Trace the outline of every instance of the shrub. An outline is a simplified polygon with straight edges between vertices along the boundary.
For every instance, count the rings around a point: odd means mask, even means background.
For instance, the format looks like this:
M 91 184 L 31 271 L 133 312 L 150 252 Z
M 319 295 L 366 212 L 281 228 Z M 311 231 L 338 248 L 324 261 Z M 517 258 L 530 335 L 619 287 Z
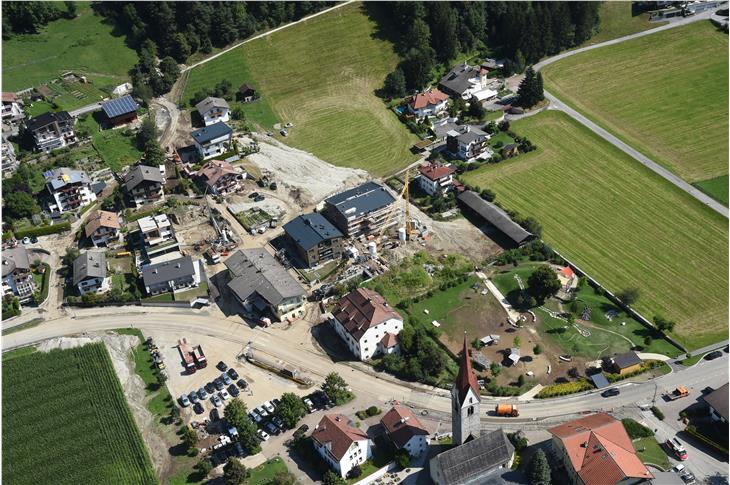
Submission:
M 636 421 L 630 418 L 622 419 L 622 423 L 627 433 L 631 439 L 634 439 L 650 437 L 654 435 L 654 432 L 649 428 L 642 425 Z
M 366 414 L 371 417 L 377 415 L 381 413 L 381 410 L 376 406 L 371 406 L 366 410 Z
M 61 223 L 47 226 L 42 226 L 19 231 L 15 235 L 16 239 L 21 239 L 25 237 L 41 236 L 59 233 L 67 231 L 71 229 L 71 225 L 70 222 L 65 222 Z
M 547 398 L 566 395 L 584 391 L 591 389 L 594 386 L 586 379 L 581 379 L 577 381 L 555 384 L 545 387 L 535 396 L 538 398 Z
M 533 349 L 533 351 L 535 355 L 539 355 L 542 353 L 542 349 L 540 345 L 541 344 L 536 344 Z
M 407 450 L 402 448 L 396 451 L 394 458 L 396 463 L 400 468 L 404 469 L 409 467 L 410 465 L 411 458 L 410 454 Z
M 652 413 L 654 414 L 656 418 L 660 420 L 664 420 L 665 417 L 663 413 L 660 409 L 655 406 L 652 406 L 651 409 Z

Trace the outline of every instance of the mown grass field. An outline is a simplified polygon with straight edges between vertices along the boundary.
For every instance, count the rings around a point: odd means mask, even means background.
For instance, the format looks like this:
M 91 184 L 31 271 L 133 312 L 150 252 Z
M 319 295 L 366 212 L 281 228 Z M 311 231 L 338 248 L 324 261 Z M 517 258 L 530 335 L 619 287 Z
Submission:
M 362 4 L 350 5 L 246 44 L 191 71 L 183 97 L 184 102 L 203 87 L 211 87 L 223 79 L 229 79 L 236 88 L 244 82 L 253 83 L 263 96 L 259 103 L 268 103 L 280 122 L 292 122 L 294 126 L 285 141 L 294 146 L 311 152 L 328 162 L 342 166 L 363 168 L 378 176 L 392 173 L 417 159 L 408 149 L 417 139 L 373 93 L 381 87 L 385 77 L 397 64 L 398 58 L 390 42 L 376 38 L 376 24 L 362 12 Z
M 3 360 L 4 379 L 2 389 L 3 422 L 2 426 L 3 482 L 17 484 L 78 484 L 83 483 L 156 484 L 157 480 L 147 450 L 130 412 L 107 351 L 103 344 L 90 344 L 83 347 L 62 351 L 23 353 Z
M 728 235 L 727 220 L 639 164 L 562 113 L 550 111 L 513 123 L 513 131 L 528 137 L 539 148 L 535 151 L 501 163 L 465 173 L 466 183 L 494 189 L 498 201 L 506 207 L 537 218 L 543 227 L 543 239 L 613 292 L 629 287 L 638 287 L 642 293 L 634 308 L 650 319 L 658 313 L 677 322 L 674 334 L 680 342 L 692 349 L 720 340 L 727 334 L 728 313 L 727 296 Z
M 655 161 L 692 183 L 728 174 L 728 36 L 715 29 L 709 21 L 702 21 L 614 45 L 577 54 L 545 67 L 543 71 L 546 89 Z
M 626 1 L 610 1 L 608 2 L 602 2 L 599 10 L 600 20 L 600 29 L 597 34 L 590 38 L 584 45 L 589 45 L 598 43 L 660 26 L 668 22 L 649 22 L 649 13 L 644 13 L 637 15 L 632 14 L 632 2 Z
M 693 184 L 702 191 L 721 202 L 727 206 L 729 204 L 728 195 L 728 189 L 729 185 L 728 180 L 728 174 L 710 179 L 701 181 Z
M 103 23 L 103 17 L 94 15 L 89 2 L 78 2 L 77 10 L 78 16 L 73 19 L 62 19 L 52 22 L 39 34 L 16 36 L 9 40 L 3 40 L 2 72 L 3 90 L 14 91 L 35 86 L 55 78 L 65 71 L 71 71 L 83 73 L 98 86 L 115 86 L 127 80 L 129 70 L 137 61 L 136 52 L 124 44 L 124 37 L 112 35 L 113 26 Z M 59 3 L 59 8 L 64 9 L 63 4 Z

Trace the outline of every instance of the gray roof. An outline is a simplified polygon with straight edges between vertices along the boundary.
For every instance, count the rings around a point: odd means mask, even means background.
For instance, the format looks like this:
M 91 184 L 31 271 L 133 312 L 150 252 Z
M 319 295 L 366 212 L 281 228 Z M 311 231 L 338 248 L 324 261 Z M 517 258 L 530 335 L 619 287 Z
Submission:
M 497 206 L 483 199 L 476 193 L 472 191 L 464 191 L 457 197 L 460 201 L 502 232 L 516 243 L 520 244 L 533 237 L 533 235 L 511 219 L 509 215 Z
M 122 97 L 106 101 L 102 104 L 102 108 L 109 119 L 129 113 L 136 112 L 139 106 L 129 94 Z
M 305 295 L 305 291 L 297 281 L 293 279 L 281 264 L 263 248 L 240 249 L 230 256 L 224 263 L 233 277 L 227 286 L 243 302 L 255 293 L 256 293 L 272 305 L 276 307 L 283 299 Z
M 600 373 L 590 376 L 591 379 L 594 385 L 597 389 L 605 388 L 605 387 L 609 386 L 609 382 L 603 373 L 604 372 L 600 372 Z
M 724 385 L 701 398 L 716 411 L 715 412 L 726 420 L 728 420 L 728 382 Z
M 104 251 L 88 251 L 81 254 L 73 263 L 73 284 L 75 285 L 84 280 L 91 278 L 105 278 L 107 273 L 106 266 L 106 257 Z
M 311 213 L 309 214 L 301 215 L 289 222 L 283 226 L 285 232 L 289 236 L 301 247 L 306 251 L 327 240 L 343 237 L 342 233 L 337 229 L 319 213 Z
M 66 111 L 60 111 L 58 112 L 47 112 L 29 119 L 26 122 L 26 128 L 32 132 L 45 127 L 55 122 L 60 122 L 62 123 L 71 120 L 71 115 Z
M 27 249 L 23 246 L 19 246 L 11 249 L 6 249 L 2 251 L 2 276 L 3 278 L 17 269 L 26 270 L 30 270 L 30 263 Z
M 191 135 L 196 142 L 202 145 L 220 137 L 232 134 L 232 129 L 223 122 L 219 122 L 212 125 L 193 131 Z
M 159 168 L 143 165 L 138 165 L 131 168 L 124 178 L 124 188 L 129 191 L 133 189 L 143 182 L 149 182 L 161 184 L 163 183 L 163 179 L 162 174 Z
M 468 64 L 460 64 L 456 66 L 439 81 L 439 85 L 446 89 L 457 93 L 462 94 L 471 86 L 469 79 L 479 75 L 479 68 L 467 65 Z
M 469 131 L 465 131 L 460 134 L 457 138 L 460 142 L 466 143 L 470 143 L 478 140 L 482 138 L 487 136 L 487 133 L 483 131 L 476 128 L 470 128 Z
M 684 485 L 685 483 L 682 479 L 679 473 L 671 472 L 658 472 L 652 469 L 651 472 L 654 478 L 648 481 L 651 485 Z
M 180 278 L 192 276 L 196 273 L 193 264 L 192 257 L 189 255 L 174 260 L 153 264 L 142 269 L 142 277 L 145 287 L 147 287 L 161 283 L 176 280 Z
M 325 200 L 327 204 L 335 207 L 344 217 L 349 218 L 354 216 L 358 217 L 375 211 L 394 203 L 395 199 L 383 186 L 371 181 L 357 187 L 335 195 Z
M 498 471 L 500 466 L 507 463 L 514 453 L 514 448 L 501 428 L 490 432 L 484 432 L 481 436 L 462 445 L 446 451 L 432 459 L 437 461 L 443 473 L 444 481 L 439 485 L 451 485 L 472 483 L 476 484 L 486 483 L 487 476 Z
M 62 167 L 44 172 L 45 181 L 54 191 L 62 188 L 69 184 L 80 183 L 89 184 L 90 180 L 87 174 L 83 171 L 72 169 L 66 167 Z
M 216 97 L 208 97 L 196 104 L 196 108 L 198 112 L 202 114 L 206 112 L 215 107 L 223 107 L 229 110 L 229 104 L 225 99 Z
M 630 351 L 624 354 L 616 355 L 613 359 L 613 361 L 616 366 L 621 369 L 627 368 L 634 365 L 641 364 L 642 360 L 634 351 Z

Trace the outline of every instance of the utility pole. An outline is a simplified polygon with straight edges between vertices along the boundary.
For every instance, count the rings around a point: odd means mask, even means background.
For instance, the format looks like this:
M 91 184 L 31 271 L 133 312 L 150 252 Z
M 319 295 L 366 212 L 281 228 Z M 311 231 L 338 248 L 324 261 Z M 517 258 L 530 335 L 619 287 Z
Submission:
M 656 397 L 658 390 L 658 385 L 655 381 L 653 382 L 655 389 L 653 398 L 652 403 L 653 407 L 655 405 Z

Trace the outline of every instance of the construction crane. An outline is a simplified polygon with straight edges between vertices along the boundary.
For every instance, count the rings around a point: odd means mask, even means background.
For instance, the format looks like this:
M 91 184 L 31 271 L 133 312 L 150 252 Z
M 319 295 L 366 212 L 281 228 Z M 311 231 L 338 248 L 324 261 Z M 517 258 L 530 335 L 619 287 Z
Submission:
M 378 234 L 375 242 L 378 246 L 386 230 L 390 224 L 399 206 L 399 201 L 403 200 L 405 204 L 405 221 L 404 226 L 406 233 L 406 240 L 410 239 L 412 232 L 410 213 L 409 192 L 409 182 L 410 168 L 405 171 L 404 180 L 404 185 L 396 200 L 388 214 L 385 220 L 382 228 Z

